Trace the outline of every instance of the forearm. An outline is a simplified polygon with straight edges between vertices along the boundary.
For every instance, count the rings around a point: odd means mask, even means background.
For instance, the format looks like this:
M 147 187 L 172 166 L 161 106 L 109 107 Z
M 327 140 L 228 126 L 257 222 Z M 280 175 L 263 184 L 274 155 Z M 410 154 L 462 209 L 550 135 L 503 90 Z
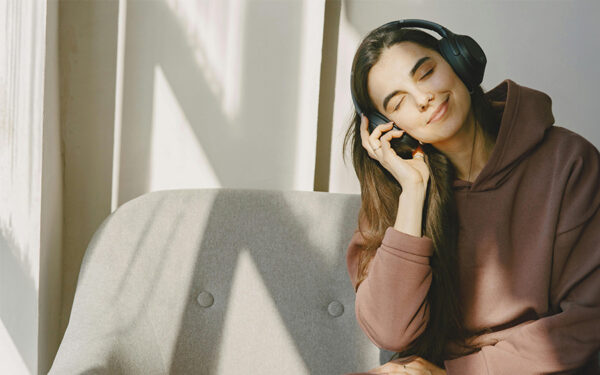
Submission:
M 426 300 L 432 278 L 429 258 L 433 252 L 431 239 L 424 237 L 417 237 L 400 232 L 390 226 L 386 231 L 383 241 L 370 265 L 368 276 L 360 285 L 357 291 L 356 300 L 356 314 L 358 322 L 369 338 L 378 346 L 387 350 L 400 351 L 422 333 L 428 321 L 428 308 Z
M 400 232 L 408 234 L 417 237 L 422 237 L 422 229 L 423 207 L 427 190 L 422 186 L 414 186 L 412 187 L 404 188 L 399 198 L 397 215 L 394 228 Z
M 376 345 L 387 350 L 400 351 L 422 333 L 428 321 L 428 307 L 426 300 L 432 278 L 429 259 L 433 252 L 431 239 L 421 236 L 421 226 L 423 206 L 425 195 L 424 189 L 404 189 L 398 201 L 398 212 L 396 224 L 386 230 L 381 244 L 369 265 L 367 276 L 357 289 L 356 304 L 356 315 L 361 328 Z M 358 260 L 363 244 L 362 236 L 356 232 L 349 247 L 348 258 L 349 272 L 356 288 Z

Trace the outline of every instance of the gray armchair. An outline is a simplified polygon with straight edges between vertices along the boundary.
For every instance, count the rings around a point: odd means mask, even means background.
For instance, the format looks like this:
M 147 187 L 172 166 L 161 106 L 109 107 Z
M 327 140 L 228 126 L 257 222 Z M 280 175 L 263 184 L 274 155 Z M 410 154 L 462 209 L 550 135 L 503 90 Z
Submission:
M 50 372 L 55 374 L 338 374 L 363 371 L 378 366 L 380 352 L 359 329 L 354 315 L 354 293 L 347 274 L 345 259 L 346 247 L 355 228 L 360 201 L 359 196 L 334 193 L 223 189 L 156 191 L 124 204 L 105 220 L 91 241 L 82 264 L 69 324 Z

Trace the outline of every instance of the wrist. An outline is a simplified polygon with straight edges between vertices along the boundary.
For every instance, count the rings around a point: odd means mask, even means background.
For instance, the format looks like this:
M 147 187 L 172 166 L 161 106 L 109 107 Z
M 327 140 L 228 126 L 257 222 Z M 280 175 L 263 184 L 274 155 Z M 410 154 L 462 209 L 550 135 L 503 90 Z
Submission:
M 399 198 L 397 216 L 394 225 L 395 229 L 401 232 L 418 237 L 422 236 L 422 230 L 421 226 L 423 209 L 426 193 L 425 189 L 417 187 L 403 190 Z
M 414 184 L 416 185 L 405 186 L 407 187 L 402 186 L 402 191 L 400 197 L 404 196 L 405 197 L 412 199 L 419 200 L 424 200 L 427 192 L 425 187 L 421 184 Z

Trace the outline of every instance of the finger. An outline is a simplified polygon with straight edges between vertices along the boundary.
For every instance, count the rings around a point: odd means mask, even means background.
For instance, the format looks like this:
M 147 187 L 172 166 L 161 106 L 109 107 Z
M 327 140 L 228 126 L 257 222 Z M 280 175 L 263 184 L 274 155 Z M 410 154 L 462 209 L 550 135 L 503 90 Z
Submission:
M 378 152 L 381 152 L 384 145 L 384 142 L 378 140 L 376 144 L 371 144 L 372 151 L 376 156 L 375 155 L 376 159 L 378 155 Z
M 361 124 L 360 126 L 361 138 L 366 139 L 369 137 L 368 127 L 369 121 L 367 117 L 361 114 Z
M 410 365 L 405 365 L 405 372 L 406 370 L 407 374 L 414 375 L 432 375 L 432 372 L 428 369 L 422 367 L 420 368 L 416 368 L 409 364 Z
M 379 139 L 384 131 L 387 131 L 393 128 L 393 122 L 388 122 L 390 123 L 382 124 L 376 127 L 370 135 L 369 138 L 369 142 L 374 149 L 378 144 Z
M 368 372 L 369 375 L 373 374 L 382 375 L 422 375 L 420 374 L 415 374 L 407 372 L 405 369 L 395 370 L 397 369 L 391 370 L 384 368 L 376 368 L 378 369 L 373 369 Z
M 380 140 L 382 147 L 382 151 L 393 152 L 391 145 L 391 139 L 400 137 L 404 134 L 404 130 L 392 130 L 383 135 L 380 139 Z
M 380 157 L 381 153 L 382 151 L 383 153 L 386 149 L 387 148 L 391 148 L 390 144 L 391 143 L 382 137 L 382 139 L 378 140 L 378 144 L 373 147 L 373 151 L 377 157 Z
M 415 359 L 405 365 L 406 369 L 412 371 L 416 374 L 423 375 L 432 375 L 431 368 L 435 368 L 436 366 L 430 362 L 420 357 L 416 357 Z
M 395 372 L 398 370 L 396 366 L 395 365 L 388 362 L 382 366 L 369 370 L 369 373 L 378 374 L 390 374 Z
M 421 375 L 425 374 L 428 370 L 423 367 L 415 366 L 417 367 L 411 367 L 410 364 L 403 363 L 396 361 L 390 361 L 382 366 L 368 371 L 369 373 L 378 374 L 392 374 L 415 375 Z
M 403 372 L 407 374 L 408 375 L 423 375 L 423 370 L 425 370 L 424 368 L 420 368 L 412 366 L 409 364 L 398 364 L 396 365 L 398 369 L 398 370 Z
M 381 375 L 423 375 L 422 373 L 416 372 L 409 372 L 412 370 L 407 369 L 393 370 L 389 370 L 384 369 L 380 370 L 370 370 L 367 374 L 372 375 L 370 374 L 376 375 L 374 374 Z
M 372 158 L 376 158 L 378 157 L 374 154 L 373 149 L 370 144 L 363 142 L 362 144 L 363 148 L 367 151 L 368 155 Z
M 369 138 L 374 139 L 379 139 L 379 138 L 383 132 L 387 131 L 393 128 L 393 122 L 389 122 L 387 123 L 378 125 L 371 133 L 369 137 Z
M 372 146 L 372 151 L 374 155 L 374 158 L 378 159 L 378 152 L 380 152 L 382 151 L 383 143 L 381 142 L 379 142 L 379 144 L 373 147 Z
M 406 131 L 400 130 L 391 130 L 383 135 L 380 139 L 385 139 L 389 141 L 390 140 L 393 138 L 398 138 L 402 136 L 405 132 Z
M 367 129 L 368 125 L 368 118 L 365 116 L 361 114 L 361 120 L 360 131 L 361 135 L 362 145 L 365 149 L 371 158 L 375 158 L 376 160 L 376 156 L 373 151 L 373 147 L 369 141 L 369 134 Z
M 387 136 L 387 134 L 383 136 L 382 136 L 380 140 L 381 147 L 381 151 L 390 151 L 391 149 L 391 141 L 390 143 L 391 136 Z
M 367 130 L 368 122 L 368 118 L 365 118 L 367 117 L 363 115 L 365 114 L 360 114 L 361 123 L 360 126 L 361 131 L 363 130 Z

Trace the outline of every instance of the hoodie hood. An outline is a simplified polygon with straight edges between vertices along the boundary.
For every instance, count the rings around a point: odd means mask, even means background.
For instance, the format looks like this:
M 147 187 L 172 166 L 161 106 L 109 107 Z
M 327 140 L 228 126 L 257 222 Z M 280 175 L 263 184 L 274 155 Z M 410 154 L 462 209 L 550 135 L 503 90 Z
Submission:
M 519 85 L 510 79 L 506 79 L 497 86 L 484 94 L 490 99 L 495 107 L 502 111 L 502 115 L 497 139 L 489 159 L 473 184 L 457 179 L 454 184 L 455 189 L 469 189 L 473 191 L 483 191 L 495 189 L 503 183 L 510 173 L 528 154 L 534 150 L 543 139 L 546 131 L 555 123 L 551 108 L 551 98 L 546 94 L 540 91 Z

